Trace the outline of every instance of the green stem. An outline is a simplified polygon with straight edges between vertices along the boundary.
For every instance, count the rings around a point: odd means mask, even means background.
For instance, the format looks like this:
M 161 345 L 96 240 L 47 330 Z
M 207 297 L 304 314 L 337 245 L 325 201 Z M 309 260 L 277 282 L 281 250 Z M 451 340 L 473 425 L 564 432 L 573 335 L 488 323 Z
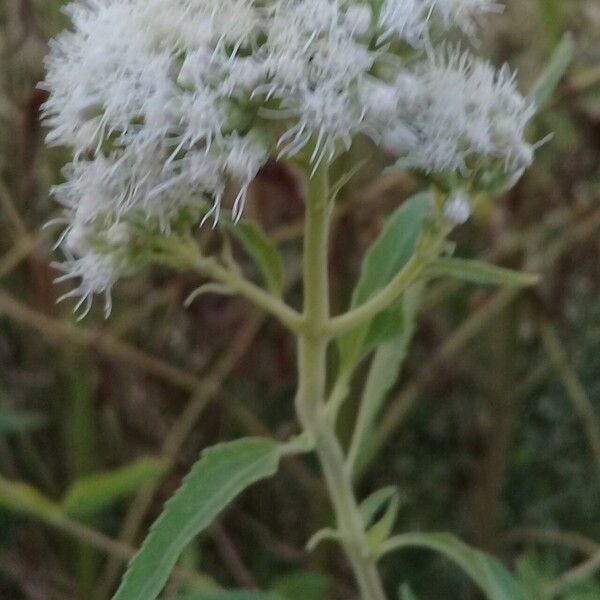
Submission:
M 330 217 L 328 167 L 322 166 L 309 181 L 306 214 L 304 261 L 304 322 L 299 338 L 299 354 L 298 358 L 299 386 L 296 403 L 299 418 L 306 432 L 312 437 L 324 474 L 327 486 L 335 512 L 338 530 L 341 536 L 343 546 L 353 569 L 363 600 L 386 600 L 374 559 L 369 555 L 365 532 L 352 486 L 351 475 L 346 469 L 343 451 L 331 421 L 326 416 L 325 404 L 326 386 L 326 355 L 329 338 L 324 330 L 329 318 L 328 247 L 329 221 Z
M 275 317 L 290 330 L 297 331 L 301 328 L 302 317 L 299 313 L 280 299 L 264 290 L 239 274 L 220 265 L 214 259 L 206 258 L 201 258 L 196 264 L 197 269 L 201 274 L 217 281 L 224 286 L 231 292 L 243 295 L 256 305 Z
M 324 330 L 326 334 L 332 337 L 337 337 L 367 323 L 375 316 L 391 304 L 412 284 L 432 258 L 439 252 L 439 243 L 428 248 L 427 252 L 415 253 L 403 268 L 388 285 L 383 288 L 368 300 L 356 308 L 329 320 L 325 325 Z

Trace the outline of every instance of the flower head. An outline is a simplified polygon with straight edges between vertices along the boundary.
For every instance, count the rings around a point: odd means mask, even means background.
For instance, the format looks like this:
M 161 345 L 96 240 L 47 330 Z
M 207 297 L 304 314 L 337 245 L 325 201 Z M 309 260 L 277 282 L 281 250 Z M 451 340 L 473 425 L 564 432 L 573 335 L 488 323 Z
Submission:
M 490 64 L 458 49 L 443 48 L 423 62 L 418 64 L 408 73 L 400 73 L 395 83 L 399 93 L 398 112 L 413 137 L 408 145 L 404 136 L 395 151 L 404 154 L 401 164 L 428 172 L 457 171 L 466 174 L 482 159 L 501 161 L 508 172 L 520 172 L 532 162 L 533 148 L 524 139 L 525 128 L 535 111 L 534 105 L 518 93 L 514 76 L 506 66 L 497 71 Z
M 522 135 L 534 108 L 517 92 L 513 75 L 469 55 L 437 45 L 440 33 L 454 26 L 471 36 L 479 15 L 499 8 L 490 0 L 180 0 L 74 0 L 66 9 L 74 26 L 52 42 L 44 85 L 50 96 L 44 108 L 49 143 L 72 147 L 74 161 L 64 169 L 65 181 L 53 189 L 61 208 L 65 231 L 60 241 L 67 257 L 63 278 L 80 278 L 76 292 L 86 303 L 94 292 L 108 293 L 118 277 L 128 270 L 119 248 L 129 243 L 126 235 L 119 244 L 111 243 L 120 227 L 152 221 L 159 235 L 169 236 L 182 211 L 218 217 L 226 189 L 235 185 L 233 216 L 240 216 L 249 185 L 270 156 L 291 157 L 306 150 L 315 167 L 349 148 L 357 136 L 367 136 L 400 159 L 400 164 L 427 172 L 458 171 L 464 176 L 484 163 L 499 163 L 506 171 L 519 173 L 531 160 L 532 150 Z

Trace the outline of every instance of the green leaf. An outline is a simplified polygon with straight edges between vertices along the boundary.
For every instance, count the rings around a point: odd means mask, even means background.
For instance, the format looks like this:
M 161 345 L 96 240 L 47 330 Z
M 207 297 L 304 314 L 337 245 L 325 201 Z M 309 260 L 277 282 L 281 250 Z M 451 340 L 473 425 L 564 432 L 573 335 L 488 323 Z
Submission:
M 574 48 L 574 43 L 571 35 L 567 34 L 563 38 L 554 51 L 547 65 L 544 69 L 531 90 L 528 97 L 538 108 L 542 108 L 549 102 L 556 87 L 563 77 L 573 60 Z
M 47 418 L 40 413 L 27 411 L 16 411 L 7 407 L 0 407 L 0 435 L 16 434 L 38 429 L 47 424 Z
M 344 540 L 343 534 L 337 530 L 332 528 L 323 528 L 313 534 L 306 544 L 306 548 L 308 551 L 312 551 L 324 541 L 334 541 L 340 543 L 342 543 Z
M 108 472 L 93 474 L 82 478 L 77 481 L 69 488 L 62 501 L 63 511 L 70 516 L 82 519 L 106 507 L 120 499 L 159 479 L 166 471 L 168 467 L 168 460 L 152 458 L 142 458 L 127 466 Z
M 250 221 L 242 220 L 236 223 L 226 222 L 227 229 L 242 245 L 246 251 L 255 262 L 259 268 L 267 286 L 273 294 L 279 296 L 283 293 L 284 273 L 283 263 L 279 251 L 275 245 L 257 225 Z
M 423 277 L 427 279 L 442 277 L 452 277 L 483 285 L 528 286 L 538 284 L 540 279 L 538 275 L 525 273 L 495 266 L 480 261 L 451 258 L 440 258 L 427 266 L 423 273 Z
M 255 482 L 271 476 L 276 472 L 283 447 L 273 441 L 257 438 L 247 438 L 240 440 L 218 445 L 205 451 L 183 482 L 181 487 L 166 504 L 162 513 L 152 527 L 140 550 L 131 561 L 123 580 L 113 600 L 154 600 L 163 588 L 181 552 L 196 535 L 209 526 L 218 514 L 245 489 Z
M 380 556 L 399 549 L 413 547 L 426 548 L 440 553 L 460 567 L 480 588 L 489 600 L 526 600 L 523 592 L 517 581 L 499 561 L 491 556 L 464 543 L 454 536 L 446 533 L 415 533 L 399 535 L 391 538 L 381 546 Z
M 530 552 L 520 557 L 516 565 L 516 572 L 520 583 L 527 598 L 535 598 L 541 600 L 549 600 L 548 588 L 550 583 L 558 576 L 559 569 L 552 557 L 544 556 L 540 556 L 535 552 Z
M 371 494 L 364 500 L 360 503 L 360 511 L 363 523 L 366 528 L 372 524 L 376 516 L 382 509 L 385 505 L 389 503 L 393 496 L 397 494 L 398 490 L 396 486 L 387 486 Z
M 284 600 L 325 600 L 329 591 L 329 581 L 323 574 L 313 571 L 296 571 L 285 575 L 281 577 L 272 585 L 272 589 Z
M 433 199 L 428 191 L 414 195 L 406 201 L 390 216 L 380 236 L 366 253 L 359 279 L 351 300 L 351 308 L 357 307 L 390 282 L 406 264 L 413 254 L 420 235 L 423 220 L 428 213 Z M 370 325 L 366 325 L 348 333 L 340 338 L 338 344 L 340 356 L 340 370 L 352 369 L 364 352 L 364 345 L 369 335 Z
M 216 592 L 195 593 L 164 599 L 167 600 L 288 600 L 274 594 L 258 591 L 249 591 L 245 590 L 235 591 L 228 591 L 224 590 Z
M 52 523 L 59 519 L 62 515 L 60 507 L 35 488 L 26 483 L 17 481 L 10 481 L 0 476 L 0 507 L 15 513 L 20 514 L 29 515 L 46 522 Z
M 353 467 L 355 475 L 360 473 L 372 451 L 375 426 L 383 405 L 398 376 L 414 334 L 417 313 L 421 301 L 423 290 L 423 285 L 415 285 L 407 291 L 401 301 L 401 307 L 397 310 L 402 316 L 403 329 L 397 331 L 395 337 L 379 345 L 373 358 L 362 395 L 361 406 L 354 438 L 351 445 L 349 462 Z M 369 334 L 369 339 L 375 339 Z
M 386 540 L 387 540 L 393 528 L 396 521 L 400 504 L 400 498 L 398 492 L 392 496 L 384 513 L 380 520 L 370 527 L 367 533 L 367 538 L 370 545 L 376 549 Z

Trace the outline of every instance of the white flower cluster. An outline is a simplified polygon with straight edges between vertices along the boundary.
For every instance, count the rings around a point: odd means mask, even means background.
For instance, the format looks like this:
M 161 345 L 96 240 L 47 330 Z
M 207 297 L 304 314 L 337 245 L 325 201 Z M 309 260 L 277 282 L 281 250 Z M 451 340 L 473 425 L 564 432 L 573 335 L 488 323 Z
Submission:
M 316 167 L 349 147 L 356 136 L 366 134 L 408 166 L 430 172 L 457 170 L 464 174 L 478 167 L 480 158 L 499 162 L 506 170 L 521 171 L 531 160 L 532 148 L 523 140 L 523 130 L 534 109 L 516 90 L 513 78 L 505 68 L 498 73 L 488 63 L 436 44 L 439 35 L 453 26 L 471 35 L 478 15 L 499 9 L 493 0 L 78 0 L 66 7 L 74 26 L 54 41 L 47 61 L 48 73 L 43 86 L 51 93 L 44 109 L 51 143 L 72 147 L 75 160 L 65 170 L 66 182 L 55 188 L 55 196 L 64 208 L 65 231 L 61 243 L 67 255 L 63 276 L 82 279 L 74 294 L 89 302 L 95 292 L 107 292 L 126 267 L 116 250 L 127 244 L 127 223 L 143 215 L 165 233 L 182 209 L 209 203 L 216 218 L 227 186 L 232 182 L 240 190 L 233 207 L 234 217 L 240 214 L 248 186 L 270 156 L 291 157 L 309 148 L 310 159 Z

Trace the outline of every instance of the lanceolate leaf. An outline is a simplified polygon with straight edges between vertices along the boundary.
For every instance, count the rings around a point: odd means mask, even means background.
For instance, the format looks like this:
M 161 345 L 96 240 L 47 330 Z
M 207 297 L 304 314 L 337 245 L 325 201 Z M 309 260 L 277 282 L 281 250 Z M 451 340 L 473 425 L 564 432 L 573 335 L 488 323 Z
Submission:
M 163 588 L 180 554 L 192 539 L 209 525 L 222 509 L 253 483 L 273 475 L 276 471 L 283 448 L 275 442 L 257 438 L 247 438 L 216 446 L 204 452 L 201 458 L 193 467 L 180 488 L 166 504 L 162 514 L 154 524 L 141 549 L 132 560 L 113 600 L 154 600 Z
M 389 503 L 393 496 L 398 493 L 398 488 L 395 486 L 390 486 L 377 490 L 360 503 L 360 511 L 364 526 L 367 528 L 372 524 L 377 515 L 385 505 Z
M 393 338 L 379 345 L 374 355 L 363 392 L 360 410 L 352 440 L 349 455 L 349 462 L 353 468 L 355 476 L 359 474 L 372 453 L 374 430 L 383 405 L 398 376 L 414 334 L 416 318 L 423 290 L 423 285 L 419 284 L 409 289 L 401 301 L 401 306 L 397 309 L 402 317 L 402 327 Z
M 63 509 L 68 515 L 78 518 L 86 517 L 144 486 L 154 482 L 164 474 L 168 466 L 167 461 L 153 458 L 143 458 L 131 464 L 113 471 L 90 475 L 75 482 L 67 492 L 62 502 Z
M 390 282 L 406 264 L 414 252 L 421 230 L 422 223 L 430 208 L 432 202 L 431 193 L 419 193 L 404 202 L 389 218 L 381 234 L 368 251 L 364 260 L 360 277 L 352 297 L 351 308 L 357 307 Z M 340 362 L 342 370 L 350 368 L 360 359 L 364 352 L 364 344 L 369 334 L 370 325 L 359 328 L 341 337 L 339 341 Z M 395 329 L 396 334 L 402 325 L 401 321 L 391 318 L 388 323 L 389 333 L 393 335 L 394 323 L 398 325 Z
M 227 223 L 226 225 L 229 232 L 236 237 L 259 268 L 267 286 L 273 294 L 280 296 L 283 290 L 284 273 L 283 263 L 279 251 L 275 245 L 263 232 L 257 225 L 249 221 L 242 220 L 237 223 Z
M 549 102 L 556 87 L 568 69 L 573 59 L 574 45 L 572 37 L 567 33 L 558 45 L 552 55 L 547 65 L 537 80 L 529 94 L 529 98 L 538 108 L 542 108 Z
M 327 541 L 334 541 L 339 543 L 343 543 L 344 539 L 343 535 L 337 530 L 330 528 L 325 528 L 318 531 L 310 538 L 306 544 L 306 548 L 308 551 L 312 551 L 319 546 L 322 542 Z
M 396 521 L 400 504 L 400 497 L 397 492 L 390 500 L 388 505 L 381 519 L 374 524 L 367 532 L 367 538 L 372 547 L 376 548 L 384 541 L 388 538 L 393 528 Z
M 441 258 L 428 265 L 423 274 L 424 278 L 452 277 L 483 285 L 527 286 L 534 285 L 539 282 L 539 275 L 525 273 L 499 267 L 479 261 L 451 258 Z
M 480 588 L 486 596 L 487 600 L 526 600 L 523 592 L 518 583 L 508 571 L 498 560 L 483 552 L 467 545 L 451 534 L 442 533 L 424 534 L 415 533 L 399 535 L 391 538 L 381 546 L 380 556 L 399 549 L 413 547 L 426 548 L 442 554 L 461 568 Z

